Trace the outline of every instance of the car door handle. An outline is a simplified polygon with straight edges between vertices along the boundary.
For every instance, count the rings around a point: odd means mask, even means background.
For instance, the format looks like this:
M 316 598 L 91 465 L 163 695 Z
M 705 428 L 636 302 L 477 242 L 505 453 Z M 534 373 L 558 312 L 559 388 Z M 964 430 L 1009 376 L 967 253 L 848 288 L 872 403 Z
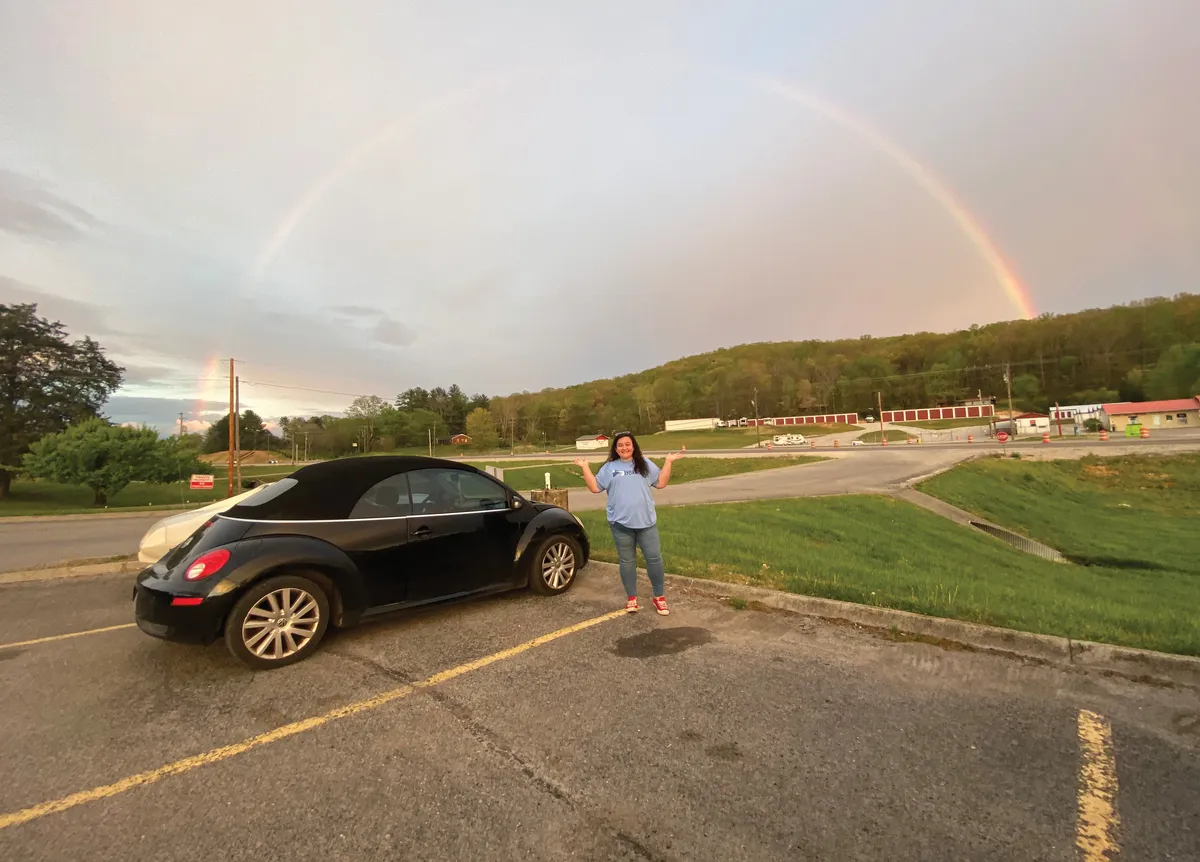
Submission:
M 417 539 L 425 539 L 431 537 L 432 533 L 431 529 L 427 526 L 422 526 L 413 531 L 412 538 Z

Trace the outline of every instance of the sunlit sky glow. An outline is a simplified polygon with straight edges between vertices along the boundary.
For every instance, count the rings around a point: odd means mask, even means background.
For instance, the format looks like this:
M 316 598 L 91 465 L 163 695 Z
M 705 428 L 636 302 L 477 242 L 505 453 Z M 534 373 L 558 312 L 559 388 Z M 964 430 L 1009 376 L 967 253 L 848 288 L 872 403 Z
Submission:
M 227 356 L 241 360 L 242 402 L 266 416 L 343 410 L 354 392 L 391 397 L 414 384 L 505 394 L 627 373 L 684 355 L 752 341 L 896 334 L 1100 306 L 1200 287 L 1200 51 L 1200 5 L 1182 0 L 1016 0 L 1009 2 L 642 4 L 320 2 L 316 0 L 55 2 L 0 1 L 0 302 L 38 302 L 41 312 L 99 340 L 128 369 L 126 385 L 107 407 L 112 418 L 172 428 L 181 410 L 197 426 L 225 409 Z

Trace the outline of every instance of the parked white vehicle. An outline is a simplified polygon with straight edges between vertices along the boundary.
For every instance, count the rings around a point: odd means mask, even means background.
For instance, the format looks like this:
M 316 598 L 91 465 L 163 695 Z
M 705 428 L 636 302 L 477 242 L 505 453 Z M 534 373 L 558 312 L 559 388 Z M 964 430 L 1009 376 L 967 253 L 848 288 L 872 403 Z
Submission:
M 157 562 L 173 548 L 189 536 L 209 518 L 218 513 L 230 508 L 262 488 L 273 483 L 263 483 L 250 490 L 215 502 L 201 508 L 191 510 L 166 517 L 155 523 L 144 535 L 139 543 L 138 561 L 147 565 Z
M 783 446 L 802 445 L 806 442 L 805 437 L 801 434 L 785 434 L 774 436 L 772 441 L 774 446 Z

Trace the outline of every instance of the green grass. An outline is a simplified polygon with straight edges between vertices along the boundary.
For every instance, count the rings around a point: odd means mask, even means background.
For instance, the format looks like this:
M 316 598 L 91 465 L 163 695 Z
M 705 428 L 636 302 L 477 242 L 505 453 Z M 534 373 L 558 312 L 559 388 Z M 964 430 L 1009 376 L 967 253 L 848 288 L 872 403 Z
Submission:
M 994 457 L 972 461 L 923 482 L 917 487 L 926 493 L 1047 544 L 1078 561 L 1133 571 L 1151 571 L 1164 578 L 1182 573 L 1200 584 L 1200 453 L 1165 456 L 1086 457 L 1076 460 L 1032 462 Z
M 911 435 L 899 430 L 889 429 L 885 433 L 886 440 L 889 442 L 905 442 Z M 879 443 L 881 440 L 881 434 L 878 430 L 860 435 L 856 438 L 864 443 Z
M 666 571 L 1028 631 L 1200 656 L 1200 579 L 1193 574 L 1056 564 L 1023 554 L 993 539 L 897 499 L 873 495 L 658 508 Z M 590 532 L 596 559 L 617 560 L 603 510 L 578 513 Z
M 93 492 L 87 487 L 18 479 L 13 481 L 10 499 L 0 501 L 0 517 L 92 513 L 127 509 L 142 510 L 195 508 L 225 497 L 226 485 L 217 479 L 212 490 L 189 490 L 186 483 L 175 483 L 168 485 L 133 483 L 109 499 L 108 509 L 94 507 Z
M 778 457 L 720 458 L 686 457 L 674 462 L 670 484 L 678 484 L 729 475 L 801 465 L 826 460 L 820 456 L 780 456 Z M 505 469 L 504 482 L 517 490 L 525 490 L 544 487 L 544 474 L 549 471 L 554 488 L 585 488 L 581 469 L 572 463 L 555 462 L 536 466 Z M 605 459 L 596 459 L 590 462 L 593 473 L 600 469 Z M 665 458 L 650 458 L 661 467 L 665 462 Z
M 961 428 L 986 426 L 990 424 L 990 417 L 977 417 L 973 418 L 964 418 L 916 421 L 894 422 L 893 424 L 919 428 L 927 430 L 948 430 Z

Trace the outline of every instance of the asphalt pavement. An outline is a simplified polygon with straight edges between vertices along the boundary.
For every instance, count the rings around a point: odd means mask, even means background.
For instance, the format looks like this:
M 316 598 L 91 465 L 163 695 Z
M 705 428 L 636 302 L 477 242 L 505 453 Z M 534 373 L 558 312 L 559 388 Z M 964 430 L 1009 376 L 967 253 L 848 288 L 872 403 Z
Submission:
M 743 610 L 698 596 L 674 595 L 672 616 L 610 614 L 623 598 L 613 579 L 585 569 L 572 592 L 549 600 L 523 592 L 395 617 L 334 635 L 312 659 L 278 671 L 254 673 L 235 663 L 220 644 L 207 649 L 162 643 L 128 627 L 64 638 L 68 634 L 130 622 L 129 575 L 0 585 L 0 659 L 6 694 L 0 701 L 5 747 L 0 795 L 0 858 L 7 860 L 124 860 L 601 859 L 1076 860 L 1080 833 L 1119 848 L 1121 859 L 1194 860 L 1200 841 L 1200 719 L 1196 692 L 1068 672 L 985 654 L 947 650 L 790 615 Z

